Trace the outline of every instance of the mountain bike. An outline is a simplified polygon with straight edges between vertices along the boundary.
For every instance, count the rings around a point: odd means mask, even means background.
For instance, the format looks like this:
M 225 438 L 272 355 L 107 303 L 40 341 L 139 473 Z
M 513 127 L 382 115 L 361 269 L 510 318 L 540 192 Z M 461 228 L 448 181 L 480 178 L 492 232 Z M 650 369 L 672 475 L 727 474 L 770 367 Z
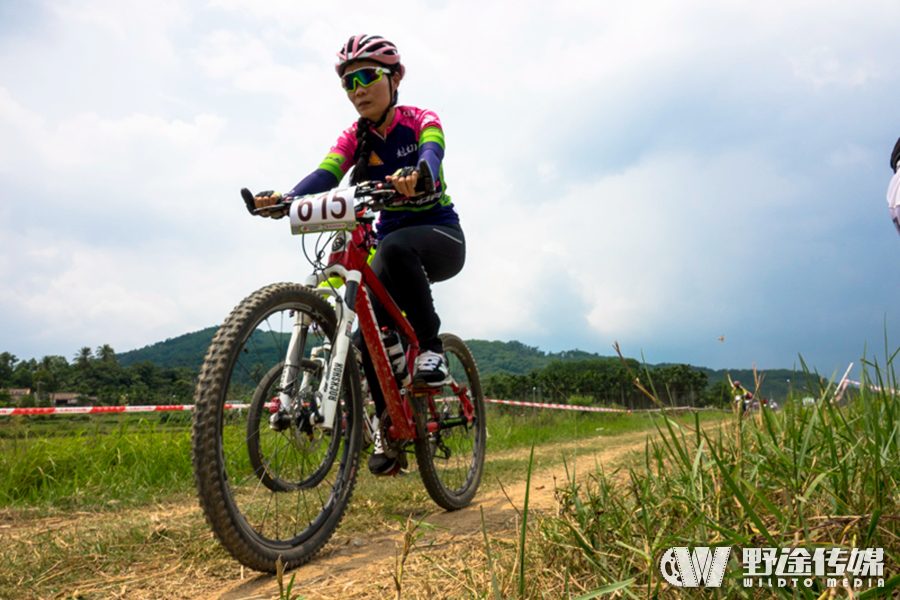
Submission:
M 304 241 L 303 249 L 315 269 L 304 283 L 274 283 L 251 294 L 234 309 L 217 332 L 206 355 L 197 386 L 192 430 L 192 463 L 200 504 L 217 539 L 243 566 L 274 573 L 279 556 L 285 569 L 302 565 L 324 546 L 343 518 L 354 489 L 364 445 L 371 444 L 377 422 L 385 452 L 408 466 L 407 454 L 413 452 L 425 488 L 436 503 L 447 511 L 463 508 L 472 501 L 482 477 L 486 440 L 484 397 L 476 363 L 466 344 L 456 335 L 441 334 L 451 376 L 440 386 L 399 385 L 379 327 L 392 325 L 404 342 L 406 364 L 413 365 L 419 352 L 417 336 L 408 321 L 366 262 L 375 241 L 373 226 L 378 210 L 404 200 L 386 182 L 368 182 L 312 196 L 289 198 L 266 210 L 281 209 L 289 213 L 293 234 L 319 234 L 311 257 Z M 357 324 L 376 370 L 378 382 L 363 382 L 358 352 L 350 338 Z M 365 401 L 365 385 L 379 385 L 388 408 L 376 421 Z M 383 306 L 393 323 L 377 323 L 372 297 Z M 252 193 L 242 190 L 248 209 L 254 214 Z M 328 283 L 338 276 L 343 283 L 340 289 Z

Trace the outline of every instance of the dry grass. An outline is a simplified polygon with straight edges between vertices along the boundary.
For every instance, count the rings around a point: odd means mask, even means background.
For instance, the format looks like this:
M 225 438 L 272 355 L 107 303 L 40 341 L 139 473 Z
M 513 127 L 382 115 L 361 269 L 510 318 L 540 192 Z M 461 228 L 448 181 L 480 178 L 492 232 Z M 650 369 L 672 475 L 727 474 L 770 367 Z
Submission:
M 233 561 L 213 543 L 208 529 L 192 499 L 186 498 L 180 502 L 124 511 L 111 510 L 98 513 L 74 513 L 30 521 L 26 513 L 7 511 L 0 517 L 0 598 L 18 599 L 69 599 L 90 600 L 104 598 L 154 599 L 162 597 L 177 599 L 196 598 L 199 591 L 233 576 L 235 568 Z

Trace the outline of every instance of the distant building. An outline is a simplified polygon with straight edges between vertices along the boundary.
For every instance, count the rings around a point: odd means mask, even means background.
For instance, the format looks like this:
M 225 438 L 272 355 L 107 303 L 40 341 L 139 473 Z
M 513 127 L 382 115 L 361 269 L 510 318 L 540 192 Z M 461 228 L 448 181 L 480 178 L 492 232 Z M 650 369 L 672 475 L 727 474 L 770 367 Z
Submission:
M 48 398 L 51 406 L 77 406 L 79 399 L 85 399 L 96 403 L 99 398 L 92 396 L 87 396 L 83 394 L 68 392 L 55 392 L 57 393 L 42 394 L 42 398 Z M 32 388 L 21 388 L 19 389 L 10 389 L 0 390 L 8 393 L 15 404 L 20 404 L 22 399 L 27 396 L 34 396 Z
M 82 395 L 75 393 L 62 392 L 60 393 L 53 393 L 49 394 L 50 399 L 52 406 L 76 406 L 78 403 L 78 399 Z

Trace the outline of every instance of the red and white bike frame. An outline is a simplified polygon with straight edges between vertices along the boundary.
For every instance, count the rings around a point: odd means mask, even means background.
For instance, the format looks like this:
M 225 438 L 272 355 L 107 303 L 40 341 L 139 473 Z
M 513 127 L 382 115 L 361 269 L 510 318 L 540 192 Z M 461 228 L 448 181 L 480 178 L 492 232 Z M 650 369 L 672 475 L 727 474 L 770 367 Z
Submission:
M 323 430 L 333 429 L 346 361 L 350 358 L 351 334 L 356 320 L 366 343 L 391 420 L 390 437 L 394 439 L 417 439 L 418 435 L 411 405 L 402 398 L 408 392 L 429 397 L 430 408 L 434 409 L 434 395 L 440 393 L 440 388 L 400 389 L 397 385 L 389 358 L 381 337 L 370 293 L 381 303 L 403 337 L 408 341 L 407 364 L 412 366 L 419 353 L 419 342 L 411 325 L 367 263 L 369 252 L 374 243 L 374 236 L 369 225 L 357 222 L 354 229 L 337 231 L 333 240 L 327 268 L 309 276 L 304 283 L 314 292 L 335 297 L 338 315 L 338 323 L 328 368 L 320 389 L 322 421 L 315 425 Z M 309 326 L 308 318 L 298 312 L 282 375 L 282 390 L 290 389 L 289 384 L 299 371 L 302 350 L 300 342 Z M 338 205 L 332 194 L 317 197 L 313 207 L 292 207 L 292 215 L 310 214 L 320 209 L 325 218 L 338 215 L 345 206 Z M 462 403 L 463 413 L 470 423 L 474 417 L 474 407 L 468 396 L 468 389 L 451 384 L 456 398 Z M 339 277 L 345 282 L 343 298 L 332 287 L 318 287 L 321 283 L 332 277 Z M 436 431 L 439 426 L 437 422 L 428 422 L 426 433 Z M 290 397 L 279 397 L 282 406 L 290 406 Z

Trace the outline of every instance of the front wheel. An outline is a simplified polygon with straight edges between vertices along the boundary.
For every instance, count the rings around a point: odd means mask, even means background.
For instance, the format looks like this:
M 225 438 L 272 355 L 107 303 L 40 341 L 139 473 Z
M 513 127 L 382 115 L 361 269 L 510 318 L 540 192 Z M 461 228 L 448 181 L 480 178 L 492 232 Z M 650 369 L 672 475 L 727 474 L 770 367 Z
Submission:
M 486 445 L 485 405 L 480 379 L 474 358 L 466 344 L 459 337 L 449 334 L 441 334 L 452 382 L 444 386 L 439 393 L 417 401 L 417 416 L 423 430 L 430 422 L 448 426 L 420 437 L 414 444 L 418 466 L 424 485 L 430 496 L 438 505 L 447 510 L 456 510 L 467 506 L 475 495 L 482 476 Z M 470 405 L 471 422 L 466 417 L 465 403 Z
M 241 563 L 256 570 L 274 572 L 279 557 L 287 570 L 306 562 L 326 543 L 344 516 L 355 483 L 361 451 L 362 405 L 359 371 L 352 357 L 346 362 L 333 430 L 327 431 L 311 426 L 320 403 L 319 387 L 336 337 L 336 313 L 322 297 L 298 284 L 275 284 L 255 292 L 234 309 L 213 339 L 199 377 L 193 418 L 192 460 L 200 504 L 217 539 Z M 297 373 L 281 378 L 291 332 L 296 332 L 302 359 Z M 281 412 L 278 400 L 286 395 L 290 400 Z

